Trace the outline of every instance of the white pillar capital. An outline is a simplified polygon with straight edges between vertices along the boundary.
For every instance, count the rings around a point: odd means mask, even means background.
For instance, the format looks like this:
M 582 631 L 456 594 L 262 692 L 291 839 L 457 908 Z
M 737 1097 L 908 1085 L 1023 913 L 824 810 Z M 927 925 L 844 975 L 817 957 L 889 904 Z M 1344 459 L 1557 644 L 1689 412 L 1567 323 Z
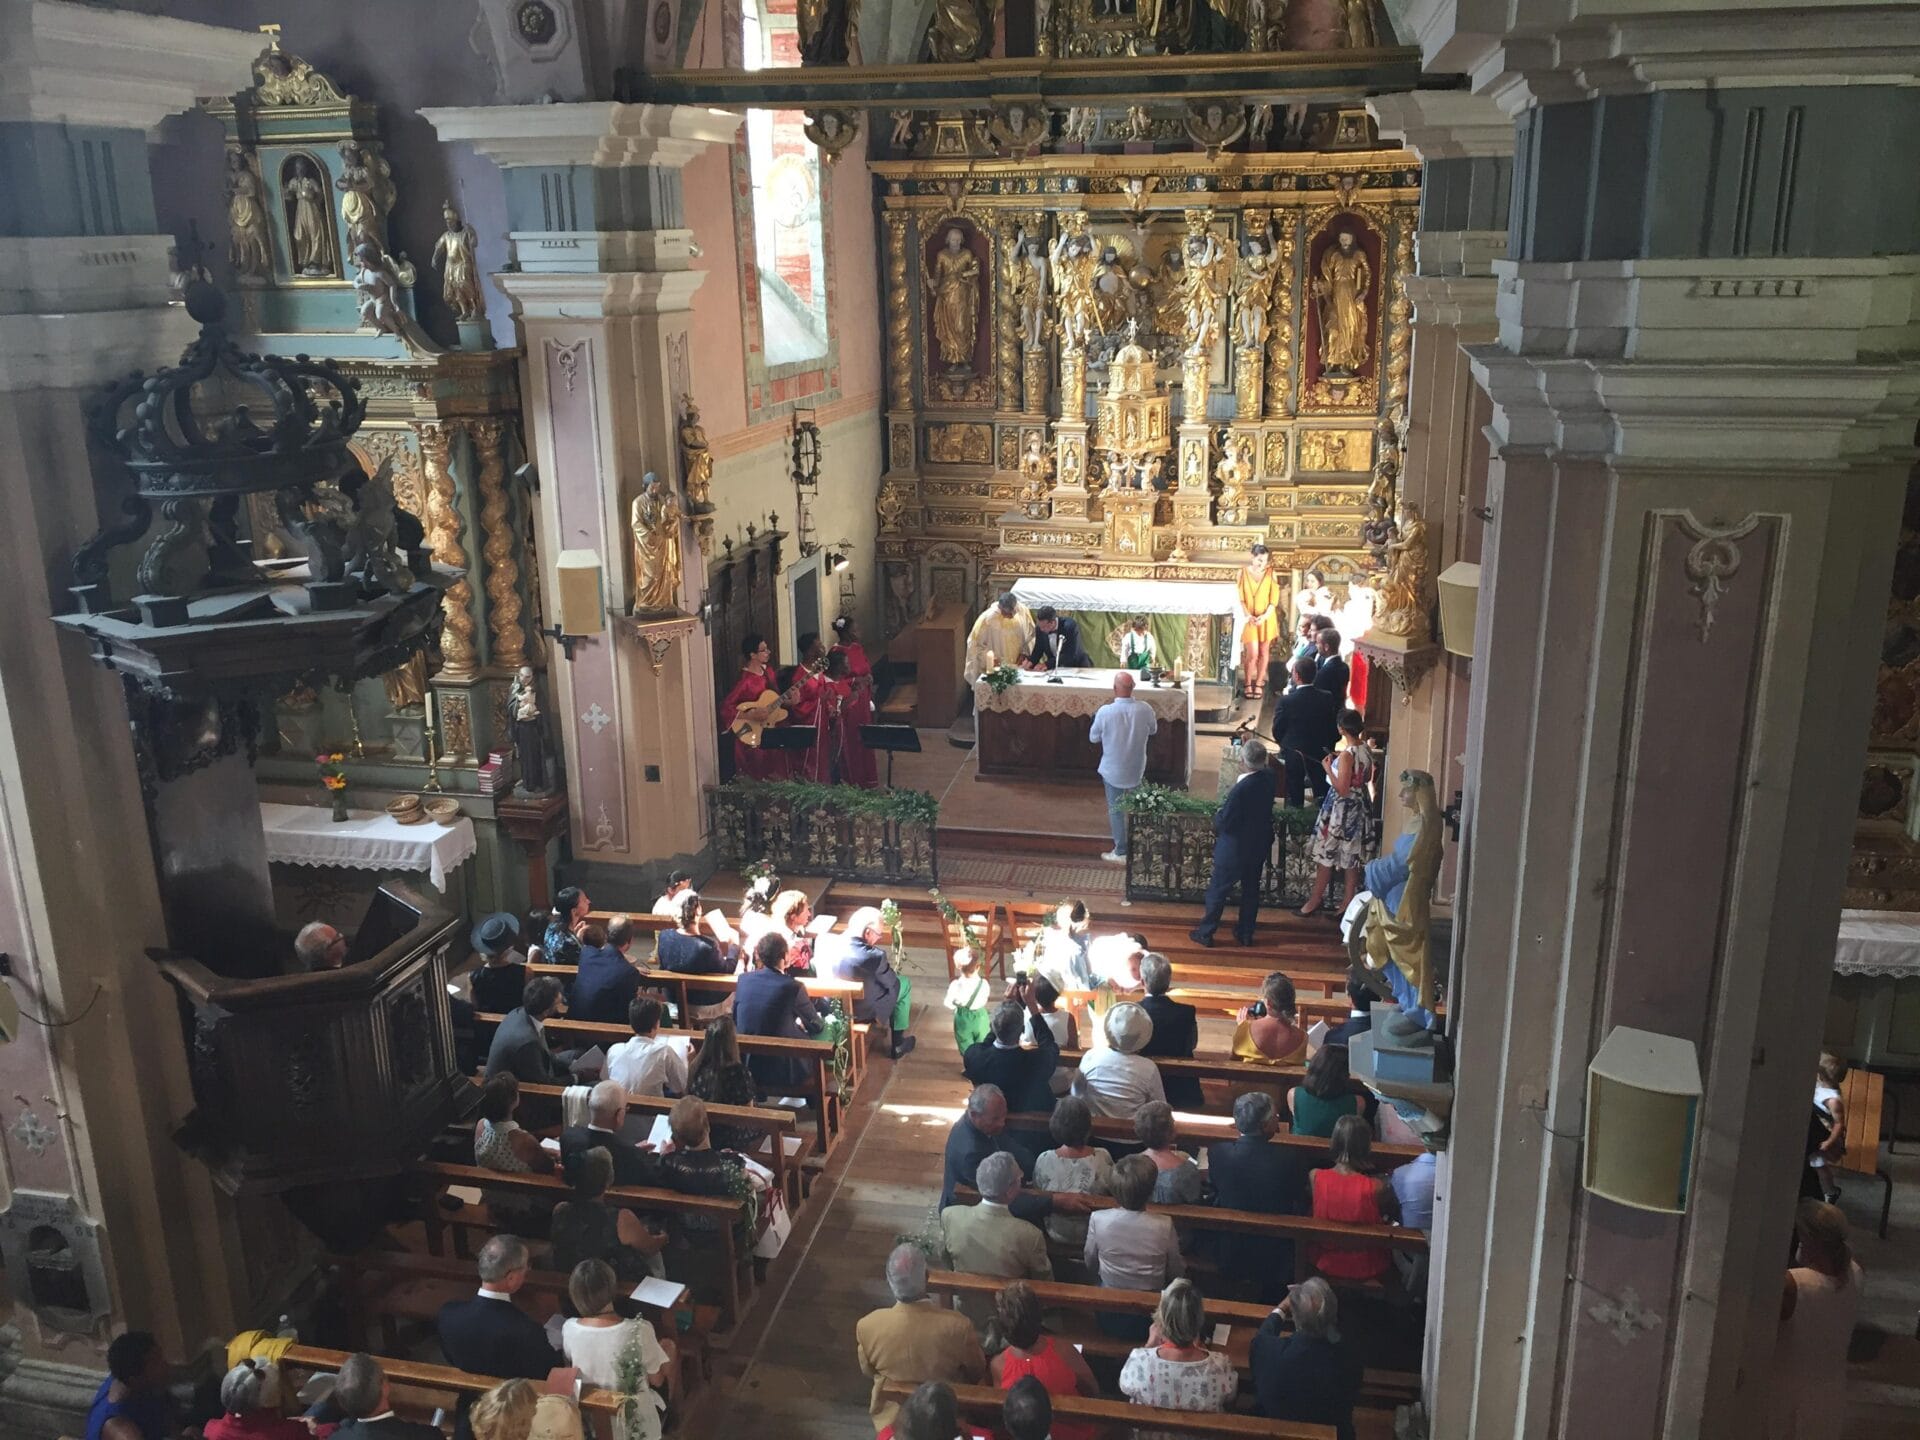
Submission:
M 705 107 L 608 102 L 429 108 L 419 111 L 443 141 L 465 141 L 503 168 L 579 165 L 593 167 L 655 166 L 678 171 L 710 145 L 730 143 L 744 115 Z
M 1490 273 L 1421 274 L 1405 276 L 1406 293 L 1414 308 L 1412 323 L 1416 328 L 1434 326 L 1491 334 L 1496 326 L 1498 283 Z
M 1755 24 L 1753 11 L 1708 0 L 1612 5 L 1599 14 L 1581 0 L 1534 0 L 1515 8 L 1502 0 L 1413 0 L 1402 19 L 1410 37 L 1421 46 L 1425 70 L 1466 74 L 1475 94 L 1489 98 L 1511 115 L 1533 106 L 1666 89 L 1878 84 L 1908 86 L 1920 83 L 1920 10 L 1829 0 L 1805 0 L 1790 8 L 1768 9 L 1765 24 Z
M 1515 145 L 1513 118 L 1490 98 L 1471 92 L 1457 91 L 1415 91 L 1371 97 L 1366 103 L 1383 139 L 1399 141 L 1425 161 L 1513 156 Z
M 148 132 L 167 116 L 191 109 L 200 97 L 235 92 L 251 83 L 251 63 L 266 46 L 259 33 L 63 0 L 0 0 L 0 30 L 8 39 L 0 54 L 0 121 L 64 123 Z
M 587 271 L 512 271 L 496 273 L 493 280 L 512 301 L 516 317 L 522 320 L 553 320 L 573 324 L 617 318 L 690 312 L 693 296 L 707 276 L 705 270 L 671 270 Z

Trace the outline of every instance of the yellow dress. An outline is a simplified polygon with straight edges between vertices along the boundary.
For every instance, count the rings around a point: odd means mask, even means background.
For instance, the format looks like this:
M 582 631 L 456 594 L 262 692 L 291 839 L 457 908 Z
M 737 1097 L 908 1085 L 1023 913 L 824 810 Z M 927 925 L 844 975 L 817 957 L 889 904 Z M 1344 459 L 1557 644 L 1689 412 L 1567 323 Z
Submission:
M 1242 568 L 1236 579 L 1237 595 L 1240 608 L 1249 618 L 1243 624 L 1239 638 L 1241 644 L 1272 642 L 1279 634 L 1277 608 L 1280 597 L 1278 580 L 1270 569 L 1256 581 L 1247 569 Z M 1264 614 L 1271 610 L 1276 613 Z

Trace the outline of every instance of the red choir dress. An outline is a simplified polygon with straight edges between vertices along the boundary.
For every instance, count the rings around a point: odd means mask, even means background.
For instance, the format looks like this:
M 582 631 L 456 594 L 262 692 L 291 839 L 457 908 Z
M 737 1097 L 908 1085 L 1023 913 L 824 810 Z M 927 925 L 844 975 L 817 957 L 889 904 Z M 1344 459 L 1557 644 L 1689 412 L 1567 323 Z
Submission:
M 734 739 L 736 774 L 753 780 L 782 780 L 789 778 L 790 768 L 787 752 L 768 751 L 746 743 L 737 735 Z M 719 715 L 723 727 L 732 727 L 742 705 L 756 700 L 766 691 L 779 688 L 772 670 L 756 670 L 748 666 L 722 702 Z
M 846 656 L 852 678 L 850 699 L 842 714 L 841 763 L 841 782 L 866 788 L 878 788 L 879 781 L 876 757 L 860 738 L 860 727 L 873 723 L 873 699 L 872 668 L 862 645 L 857 642 L 838 644 L 834 649 Z
M 832 750 L 830 740 L 833 718 L 830 702 L 834 689 L 833 683 L 803 667 L 796 667 L 790 686 L 797 691 L 797 698 L 791 708 L 793 725 L 818 727 L 815 745 L 802 752 L 792 752 L 792 778 L 818 783 L 828 783 L 832 780 L 831 767 Z
M 1349 678 L 1347 704 L 1365 715 L 1366 709 L 1371 666 L 1365 654 L 1356 650 L 1347 657 L 1349 666 Z

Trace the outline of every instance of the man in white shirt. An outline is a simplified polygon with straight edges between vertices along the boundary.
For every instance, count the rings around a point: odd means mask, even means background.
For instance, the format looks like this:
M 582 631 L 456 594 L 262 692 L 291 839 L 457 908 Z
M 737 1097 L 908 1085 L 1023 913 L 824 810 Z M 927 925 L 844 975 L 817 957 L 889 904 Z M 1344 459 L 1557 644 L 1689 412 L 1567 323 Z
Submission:
M 682 868 L 671 872 L 664 892 L 653 904 L 651 913 L 655 916 L 671 920 L 678 920 L 680 899 L 692 889 L 692 874 Z
M 1151 1018 L 1139 1004 L 1123 1001 L 1109 1009 L 1104 1024 L 1105 1046 L 1093 1049 L 1083 1057 L 1073 1092 L 1082 1096 L 1098 1116 L 1130 1118 L 1145 1104 L 1165 1101 L 1164 1087 L 1157 1065 L 1138 1053 L 1150 1042 L 1153 1031 Z
M 608 1053 L 608 1079 L 619 1084 L 629 1096 L 675 1097 L 686 1094 L 689 1067 L 681 1041 L 661 1037 L 657 1034 L 663 1008 L 658 999 L 644 993 L 636 996 L 629 1006 L 628 1017 L 635 1038 L 615 1045 Z
M 1126 835 L 1125 816 L 1119 805 L 1124 796 L 1141 785 L 1146 767 L 1148 744 L 1157 727 L 1157 717 L 1149 705 L 1133 697 L 1136 676 L 1127 669 L 1116 672 L 1113 683 L 1114 698 L 1095 712 L 1089 738 L 1102 747 L 1102 758 L 1098 769 L 1105 791 L 1114 848 L 1101 857 L 1109 862 L 1124 863 L 1126 859 Z

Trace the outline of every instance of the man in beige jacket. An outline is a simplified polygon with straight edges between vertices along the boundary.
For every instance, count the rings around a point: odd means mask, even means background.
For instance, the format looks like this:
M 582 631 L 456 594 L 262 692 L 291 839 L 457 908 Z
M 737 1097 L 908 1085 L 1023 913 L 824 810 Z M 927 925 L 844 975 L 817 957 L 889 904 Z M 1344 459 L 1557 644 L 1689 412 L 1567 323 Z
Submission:
M 893 1423 L 898 1405 L 881 1397 L 884 1385 L 890 1382 L 917 1384 L 935 1380 L 954 1384 L 983 1383 L 989 1371 L 972 1323 L 964 1316 L 927 1299 L 928 1258 L 917 1246 L 902 1243 L 891 1252 L 887 1264 L 887 1280 L 896 1303 L 862 1317 L 856 1328 L 856 1347 L 862 1373 L 873 1378 L 870 1406 L 876 1433 Z
M 1051 1280 L 1053 1275 L 1044 1234 L 1037 1226 L 1012 1214 L 1008 1206 L 1020 1191 L 1023 1174 L 1014 1155 L 1000 1152 L 983 1159 L 976 1172 L 976 1185 L 982 1198 L 978 1205 L 951 1205 L 941 1212 L 941 1229 L 952 1267 L 959 1272 L 1008 1278 Z

